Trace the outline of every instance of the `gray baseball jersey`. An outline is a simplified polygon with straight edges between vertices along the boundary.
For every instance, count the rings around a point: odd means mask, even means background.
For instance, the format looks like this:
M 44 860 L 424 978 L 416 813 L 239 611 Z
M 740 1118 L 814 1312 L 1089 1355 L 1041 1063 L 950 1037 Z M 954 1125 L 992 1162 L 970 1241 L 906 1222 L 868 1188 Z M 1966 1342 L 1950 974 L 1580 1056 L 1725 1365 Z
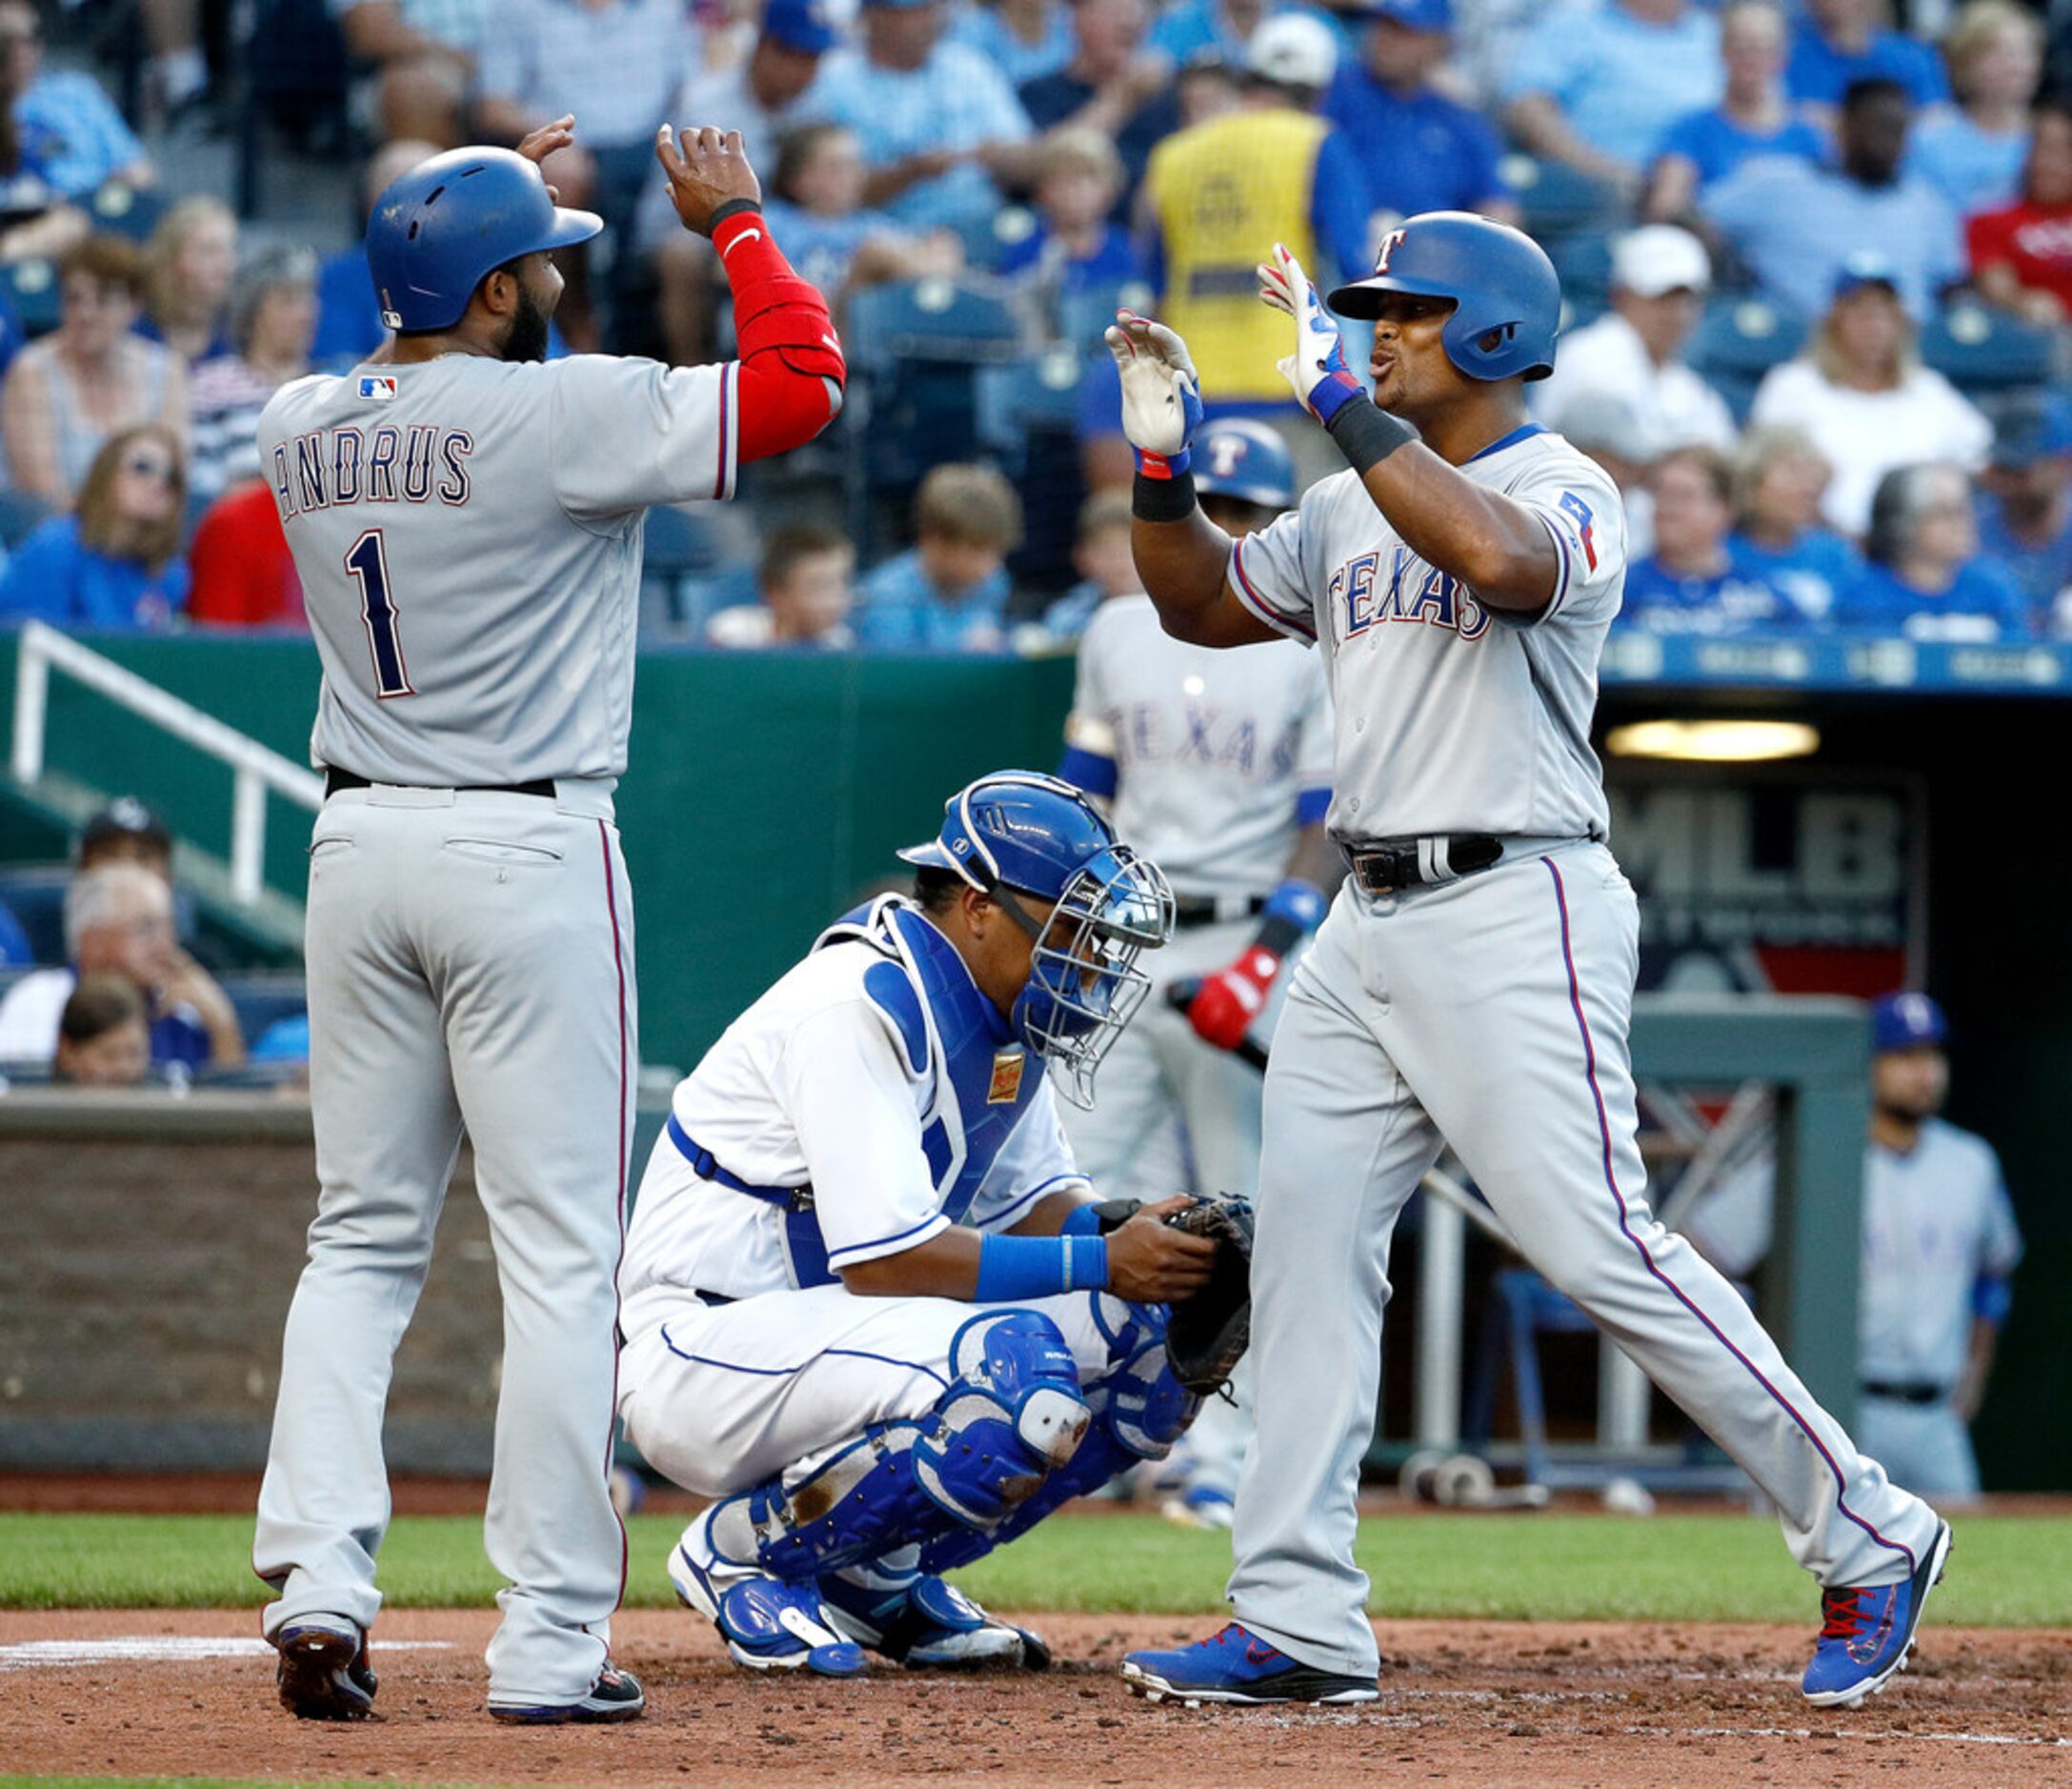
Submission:
M 1553 599 L 1541 614 L 1522 622 L 1484 607 L 1458 578 L 1430 567 L 1405 547 L 1350 470 L 1311 486 L 1297 509 L 1234 547 L 1228 580 L 1245 606 L 1276 631 L 1327 652 L 1331 693 L 1339 712 L 1329 827 L 1335 837 L 1355 841 L 1444 834 L 1605 838 L 1610 828 L 1599 765 L 1588 739 L 1602 640 L 1619 606 L 1625 561 L 1623 508 L 1608 474 L 1558 435 L 1527 424 L 1459 468 L 1467 477 L 1531 507 L 1554 540 L 1561 568 Z
M 312 758 L 378 781 L 423 785 L 499 785 L 559 777 L 615 778 L 624 772 L 630 725 L 643 513 L 648 506 L 733 494 L 735 438 L 734 364 L 669 369 L 651 361 L 600 356 L 515 364 L 457 352 L 425 363 L 306 377 L 276 393 L 259 419 L 259 449 L 298 568 L 324 671 Z

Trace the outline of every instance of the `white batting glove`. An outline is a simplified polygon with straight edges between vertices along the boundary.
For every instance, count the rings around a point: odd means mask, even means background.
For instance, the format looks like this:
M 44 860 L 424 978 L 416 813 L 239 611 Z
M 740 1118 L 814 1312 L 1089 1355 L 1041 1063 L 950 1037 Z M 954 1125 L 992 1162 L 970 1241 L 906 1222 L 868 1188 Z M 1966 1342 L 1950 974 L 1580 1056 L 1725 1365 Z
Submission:
M 1298 259 L 1283 245 L 1276 243 L 1271 261 L 1257 267 L 1261 300 L 1293 318 L 1296 325 L 1296 352 L 1276 363 L 1305 409 L 1326 427 L 1342 405 L 1364 392 L 1345 359 L 1342 337 Z
M 1170 477 L 1188 470 L 1190 437 L 1204 416 L 1197 375 L 1183 340 L 1170 328 L 1122 310 L 1103 336 L 1118 365 L 1122 391 L 1124 432 L 1137 456 L 1137 470 L 1149 477 Z

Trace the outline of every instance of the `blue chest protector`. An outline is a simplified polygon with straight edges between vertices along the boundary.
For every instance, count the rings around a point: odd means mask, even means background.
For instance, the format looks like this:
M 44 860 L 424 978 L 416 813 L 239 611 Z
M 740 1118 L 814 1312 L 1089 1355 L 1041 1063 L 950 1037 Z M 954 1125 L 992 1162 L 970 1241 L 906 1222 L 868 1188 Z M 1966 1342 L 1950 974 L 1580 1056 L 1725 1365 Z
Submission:
M 920 913 L 899 897 L 890 895 L 843 916 L 816 941 L 815 949 L 861 943 L 881 955 L 863 974 L 864 993 L 893 1021 L 911 1071 L 922 1075 L 934 1064 L 934 1098 L 923 1116 L 922 1148 L 943 1214 L 954 1222 L 963 1219 L 1006 1142 L 1042 1085 L 1043 1064 L 1023 1049 L 1008 1020 L 976 984 L 956 949 Z M 794 1200 L 787 1216 L 786 1243 L 795 1278 L 801 1288 L 835 1282 L 815 1211 L 810 1201 Z

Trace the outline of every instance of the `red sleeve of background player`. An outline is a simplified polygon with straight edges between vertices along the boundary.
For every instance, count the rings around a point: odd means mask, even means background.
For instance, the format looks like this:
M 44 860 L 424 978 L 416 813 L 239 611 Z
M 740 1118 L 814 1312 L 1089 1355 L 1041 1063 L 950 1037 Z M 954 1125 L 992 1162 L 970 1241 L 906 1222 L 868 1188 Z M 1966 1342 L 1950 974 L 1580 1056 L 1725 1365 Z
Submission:
M 739 356 L 737 459 L 746 462 L 787 452 L 815 437 L 840 410 L 846 382 L 846 363 L 825 297 L 809 282 L 797 275 L 772 239 L 759 207 L 728 210 L 711 234 L 732 291 Z

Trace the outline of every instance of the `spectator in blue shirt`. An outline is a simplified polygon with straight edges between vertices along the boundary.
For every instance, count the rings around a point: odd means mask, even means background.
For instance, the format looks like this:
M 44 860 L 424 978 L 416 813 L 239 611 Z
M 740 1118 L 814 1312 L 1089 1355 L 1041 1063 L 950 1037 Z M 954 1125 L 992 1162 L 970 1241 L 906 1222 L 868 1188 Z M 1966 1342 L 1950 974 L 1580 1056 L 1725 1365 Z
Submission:
M 1065 0 L 977 0 L 961 11 L 949 30 L 950 39 L 981 51 L 1016 88 L 1063 69 L 1073 52 L 1074 39 Z
M 1673 449 L 1657 462 L 1651 475 L 1654 544 L 1651 552 L 1628 570 L 1620 616 L 1624 624 L 1658 633 L 1718 634 L 1800 626 L 1808 619 L 1780 589 L 1736 564 L 1729 546 L 1733 469 L 1725 454 L 1708 446 Z
M 18 920 L 4 901 L 0 899 L 0 965 L 18 966 L 32 964 L 34 958 L 31 944 Z
M 97 452 L 84 481 L 74 513 L 53 516 L 37 526 L 0 572 L 0 620 L 39 619 L 65 629 L 161 630 L 186 607 L 189 570 L 179 555 L 186 492 L 183 452 L 177 436 L 161 425 L 147 424 L 117 432 Z
M 1961 466 L 1942 462 L 1926 462 L 1896 468 L 1884 475 L 1874 496 L 1862 573 L 1843 592 L 1836 619 L 1844 628 L 1903 635 L 1916 640 L 1985 642 L 2025 638 L 2029 630 L 2025 604 L 2010 573 L 1981 554 L 1970 484 Z
M 1957 16 L 1942 46 L 1960 110 L 1941 110 L 1924 118 L 1915 131 L 1908 165 L 1941 191 L 1961 216 L 2002 209 L 2019 198 L 2030 134 L 2030 107 L 2042 72 L 2043 30 L 2035 15 L 2009 0 L 1973 0 Z
M 1743 434 L 1735 462 L 1734 506 L 1735 525 L 1726 545 L 1738 572 L 1780 590 L 1799 612 L 1814 622 L 1829 620 L 1843 590 L 1855 580 L 1862 560 L 1847 539 L 1822 525 L 1822 504 L 1833 471 L 1809 433 L 1796 426 L 1772 424 L 1752 427 Z
M 1049 133 L 1036 148 L 1035 196 L 1039 221 L 1030 234 L 1005 251 L 996 271 L 1013 284 L 1031 312 L 1043 341 L 1069 341 L 1091 354 L 1098 350 L 1125 285 L 1143 282 L 1145 271 L 1141 253 L 1129 232 L 1112 219 L 1114 198 L 1123 180 L 1123 167 L 1111 140 L 1093 130 L 1069 127 Z
M 1825 158 L 1827 141 L 1819 128 L 1796 111 L 1784 98 L 1781 81 L 1788 30 L 1782 10 L 1772 0 L 1731 0 L 1720 14 L 1721 53 L 1725 70 L 1725 91 L 1718 105 L 1686 114 L 1672 124 L 1658 149 L 1643 212 L 1659 221 L 1681 221 L 1694 212 L 1696 197 L 1756 155 L 1781 155 L 1815 164 Z
M 986 220 L 999 206 L 1001 189 L 1016 190 L 1028 183 L 1030 122 L 1006 77 L 983 54 L 964 45 L 943 41 L 946 10 L 942 0 L 867 0 L 860 12 L 861 45 L 837 50 L 822 63 L 815 100 L 819 112 L 858 131 L 870 173 L 865 202 L 889 211 L 908 228 L 967 227 Z
M 137 187 L 151 186 L 157 176 L 148 154 L 107 92 L 91 73 L 69 70 L 47 71 L 42 67 L 42 39 L 37 9 L 22 0 L 0 3 L 0 51 L 8 65 L 4 87 L 12 97 L 12 117 L 21 139 L 57 192 L 66 198 L 83 198 L 117 175 Z
M 1999 416 L 1989 465 L 1980 478 L 1979 530 L 1982 552 L 2012 575 L 2039 627 L 2050 619 L 2058 597 L 2072 584 L 2072 411 L 2062 397 L 2038 392 L 2018 400 Z
M 1888 269 L 1889 281 L 1917 326 L 1930 314 L 1942 290 L 1964 277 L 1965 260 L 1958 214 L 1935 188 L 1902 170 L 1914 111 L 1904 88 L 1883 79 L 1859 82 L 1844 96 L 1838 137 L 1839 167 L 1831 170 L 1782 158 L 1754 159 L 1703 195 L 1700 210 L 1731 246 L 1767 295 L 1804 319 L 1821 315 L 1846 267 L 1859 256 L 1874 255 Z
M 1690 0 L 1604 0 L 1593 8 L 1550 7 L 1519 49 L 1500 90 L 1505 123 L 1513 135 L 1537 156 L 1567 165 L 1629 197 L 1638 196 L 1639 182 L 1665 131 L 1678 118 L 1718 100 L 1723 82 L 1717 18 Z
M 1095 130 L 1112 138 L 1122 161 L 1126 178 L 1116 207 L 1116 221 L 1126 221 L 1130 204 L 1155 144 L 1182 127 L 1173 60 L 1146 44 L 1152 12 L 1147 0 L 1075 0 L 1070 10 L 1075 50 L 1063 68 L 1019 88 L 1019 99 L 1037 131 L 1069 126 Z
M 1795 30 L 1785 76 L 1787 93 L 1793 100 L 1821 107 L 1840 106 L 1852 85 L 1870 78 L 1887 79 L 1900 83 L 1917 107 L 1945 102 L 1949 96 L 1942 62 L 1933 48 L 1887 28 L 1885 0 L 1806 0 Z
M 1022 531 L 1020 501 L 1001 473 L 987 466 L 952 464 L 935 467 L 922 482 L 915 501 L 916 546 L 878 566 L 862 580 L 855 624 L 858 643 L 868 650 L 915 653 L 986 653 L 1004 649 L 1004 614 L 1011 590 L 1005 557 L 1019 543 Z
M 1435 89 L 1430 78 L 1452 50 L 1453 0 L 1369 0 L 1359 62 L 1343 58 L 1324 101 L 1323 113 L 1337 124 L 1361 164 L 1370 205 L 1398 218 L 1438 209 L 1467 211 L 1516 223 L 1519 208 L 1499 168 L 1503 145 L 1489 120 Z

